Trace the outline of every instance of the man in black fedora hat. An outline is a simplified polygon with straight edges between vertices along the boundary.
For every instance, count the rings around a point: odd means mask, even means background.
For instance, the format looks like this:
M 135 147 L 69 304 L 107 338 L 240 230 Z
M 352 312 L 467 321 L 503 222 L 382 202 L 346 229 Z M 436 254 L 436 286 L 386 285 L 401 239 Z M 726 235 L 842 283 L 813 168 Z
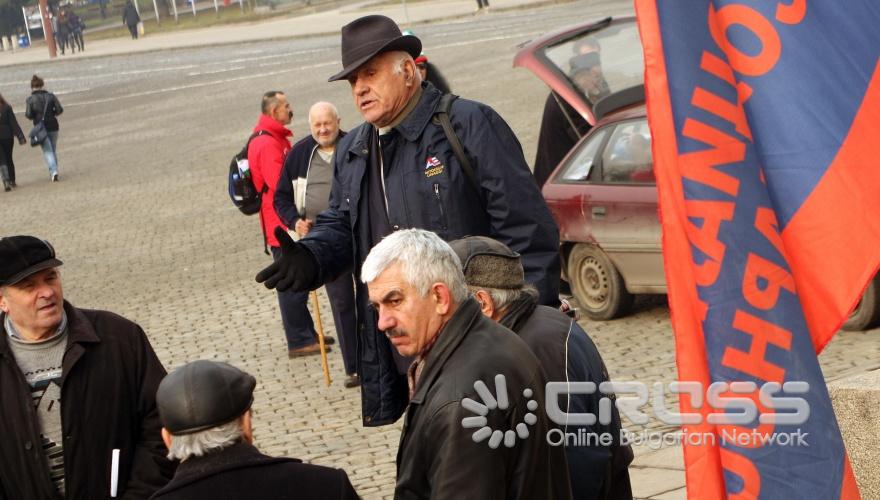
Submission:
M 100 499 L 105 498 L 146 499 L 169 480 L 173 472 L 173 463 L 166 459 L 154 394 L 165 372 L 143 330 L 133 322 L 109 312 L 81 309 L 64 300 L 59 268 L 62 264 L 50 243 L 32 236 L 11 236 L 0 239 L 0 406 L 0 434 L 4 438 L 0 453 L 0 499 Z
M 329 81 L 348 80 L 356 106 L 366 121 L 340 140 L 334 160 L 335 172 L 329 209 L 319 215 L 311 232 L 297 244 L 279 232 L 283 257 L 259 273 L 256 279 L 270 288 L 312 289 L 353 268 L 356 276 L 370 249 L 387 235 L 402 228 L 428 229 L 448 241 L 468 235 L 487 235 L 506 243 L 522 255 L 527 279 L 539 289 L 542 303 L 557 305 L 559 279 L 558 230 L 525 162 L 520 144 L 506 122 L 489 106 L 464 99 L 453 99 L 448 115 L 451 129 L 448 135 L 438 114 L 443 96 L 433 85 L 422 81 L 413 59 L 421 53 L 421 41 L 413 35 L 403 35 L 397 25 L 387 17 L 370 14 L 342 27 L 342 70 L 331 77 Z M 398 357 L 376 325 L 375 312 L 368 308 L 366 286 L 358 283 L 359 359 L 364 423 L 368 426 L 390 424 L 401 415 L 408 401 L 405 371 L 411 360 Z
M 172 481 L 154 495 L 153 500 L 223 499 L 230 500 L 293 499 L 354 500 L 358 497 L 344 470 L 302 463 L 299 459 L 267 456 L 259 452 L 254 445 L 251 408 L 256 380 L 253 376 L 227 363 L 204 360 L 198 360 L 180 367 L 162 380 L 156 396 L 163 427 L 162 437 L 169 450 L 169 457 L 181 461 Z

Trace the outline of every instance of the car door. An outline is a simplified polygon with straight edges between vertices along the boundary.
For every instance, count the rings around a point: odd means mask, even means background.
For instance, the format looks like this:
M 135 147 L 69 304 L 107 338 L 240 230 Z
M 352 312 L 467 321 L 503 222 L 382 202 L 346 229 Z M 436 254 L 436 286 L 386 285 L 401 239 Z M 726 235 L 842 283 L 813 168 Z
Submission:
M 583 214 L 593 240 L 611 259 L 624 279 L 627 289 L 632 293 L 665 293 L 665 280 L 661 247 L 661 232 L 658 214 L 657 193 L 653 172 L 650 131 L 645 117 L 618 122 L 604 127 L 607 140 L 603 141 L 598 158 L 583 191 Z

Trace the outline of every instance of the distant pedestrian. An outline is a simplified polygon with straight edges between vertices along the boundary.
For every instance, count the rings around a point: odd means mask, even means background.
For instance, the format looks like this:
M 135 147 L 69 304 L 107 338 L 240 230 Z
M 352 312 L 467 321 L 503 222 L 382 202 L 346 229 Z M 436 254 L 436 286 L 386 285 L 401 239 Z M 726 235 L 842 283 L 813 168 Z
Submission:
M 134 4 L 131 0 L 128 0 L 124 9 L 122 17 L 123 22 L 128 28 L 133 40 L 138 38 L 138 24 L 141 20 Z
M 52 182 L 59 182 L 57 154 L 57 148 L 59 137 L 59 125 L 57 117 L 63 113 L 63 109 L 57 97 L 53 94 L 44 90 L 44 80 L 37 75 L 33 75 L 31 82 L 32 94 L 26 99 L 26 117 L 32 120 L 35 126 L 43 121 L 49 136 L 40 144 L 45 162 Z
M 79 48 L 80 52 L 84 51 L 84 39 L 83 34 L 85 27 L 85 25 L 81 18 L 73 11 L 68 11 L 68 24 L 72 41 L 71 44 L 75 44 Z
M 305 500 L 354 500 L 359 498 L 344 470 L 302 463 L 299 459 L 266 456 L 254 446 L 251 408 L 256 381 L 254 377 L 226 363 L 203 360 L 187 363 L 164 378 L 159 386 L 156 398 L 163 426 L 162 436 L 169 450 L 169 458 L 181 461 L 173 480 L 154 495 L 153 500 L 188 500 L 195 499 L 240 500 L 300 499 Z
M 56 44 L 60 50 L 62 55 L 65 55 L 65 50 L 68 45 L 70 45 L 71 53 L 75 53 L 75 49 L 70 34 L 69 20 L 67 10 L 63 8 L 61 8 L 58 15 L 56 24 L 57 26 L 55 34 Z
M 4 190 L 9 191 L 16 187 L 16 181 L 15 168 L 13 157 L 14 138 L 18 137 L 19 144 L 23 144 L 27 141 L 18 123 L 12 108 L 0 93 L 0 176 L 3 182 Z
M 92 499 L 122 498 L 132 500 L 144 500 L 168 482 L 173 474 L 174 464 L 165 458 L 167 451 L 161 437 L 161 426 L 155 400 L 156 390 L 166 373 L 141 326 L 112 312 L 78 308 L 64 299 L 60 266 L 53 247 L 48 242 L 32 236 L 11 236 L 0 239 L 0 409 L 0 498 L 8 500 Z
M 476 12 L 488 12 L 489 10 L 489 1 L 487 0 L 477 0 L 477 7 Z

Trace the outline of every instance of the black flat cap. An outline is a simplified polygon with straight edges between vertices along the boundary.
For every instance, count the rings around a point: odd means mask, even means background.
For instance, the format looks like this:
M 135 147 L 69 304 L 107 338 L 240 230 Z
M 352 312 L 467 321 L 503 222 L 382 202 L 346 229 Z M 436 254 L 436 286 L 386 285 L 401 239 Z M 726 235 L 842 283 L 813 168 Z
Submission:
M 519 254 L 497 240 L 482 236 L 470 236 L 450 242 L 449 244 L 460 260 L 467 285 L 472 286 L 502 289 L 519 289 L 525 285 L 524 272 Z
M 345 79 L 354 71 L 373 57 L 381 53 L 398 50 L 408 52 L 414 59 L 420 55 L 422 48 L 421 40 L 411 34 L 404 35 L 394 21 L 386 16 L 378 15 L 369 15 L 357 19 L 342 27 L 341 34 L 341 54 L 343 69 L 328 79 L 329 82 Z
M 166 376 L 159 385 L 156 397 L 156 401 L 162 424 L 173 435 L 189 434 L 212 428 L 235 420 L 249 409 L 253 401 L 253 391 L 257 382 L 254 377 L 227 363 L 204 360 L 199 360 L 184 365 Z
M 37 272 L 62 265 L 62 261 L 55 258 L 55 250 L 48 242 L 32 236 L 20 235 L 22 236 L 11 236 L 0 239 L 0 286 L 12 285 Z

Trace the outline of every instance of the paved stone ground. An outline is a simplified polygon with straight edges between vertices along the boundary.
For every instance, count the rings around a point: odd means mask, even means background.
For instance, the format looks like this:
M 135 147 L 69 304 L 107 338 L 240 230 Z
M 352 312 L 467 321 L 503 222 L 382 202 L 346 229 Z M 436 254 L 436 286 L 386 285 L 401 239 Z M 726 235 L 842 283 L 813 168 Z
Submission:
M 295 41 L 243 44 L 216 49 L 194 49 L 4 68 L 0 88 L 4 95 L 21 113 L 25 83 L 33 71 L 46 76 L 49 89 L 58 91 L 65 106 L 59 153 L 62 183 L 50 184 L 37 149 L 16 148 L 20 190 L 0 195 L 0 235 L 30 233 L 52 240 L 62 260 L 66 297 L 79 306 L 113 310 L 143 325 L 167 369 L 198 358 L 227 360 L 253 373 L 259 380 L 254 408 L 257 444 L 267 453 L 294 456 L 316 463 L 345 468 L 365 499 L 391 498 L 399 427 L 365 428 L 360 425 L 360 393 L 342 388 L 343 369 L 338 351 L 329 355 L 334 385 L 324 387 L 319 358 L 287 360 L 275 296 L 253 281 L 253 274 L 270 260 L 260 253 L 257 219 L 244 217 L 231 207 L 225 193 L 225 167 L 256 118 L 259 95 L 269 88 L 286 89 L 294 104 L 296 136 L 304 135 L 304 109 L 320 98 L 338 103 L 346 127 L 359 122 L 345 85 L 324 83 L 338 65 L 338 39 L 315 37 Z M 496 14 L 418 28 L 433 60 L 440 65 L 458 93 L 491 104 L 510 122 L 531 160 L 546 88 L 526 71 L 509 69 L 517 44 L 549 29 L 610 12 L 626 12 L 630 3 L 582 1 L 540 9 Z M 674 353 L 668 310 L 662 297 L 641 298 L 633 315 L 612 322 L 584 322 L 616 380 L 675 380 Z M 631 473 L 637 498 L 683 498 L 680 451 L 671 448 L 658 451 L 641 448 Z M 819 358 L 828 380 L 863 371 L 880 363 L 880 331 L 840 333 Z M 329 333 L 334 329 L 324 292 L 322 315 Z M 667 431 L 656 421 L 644 428 Z

